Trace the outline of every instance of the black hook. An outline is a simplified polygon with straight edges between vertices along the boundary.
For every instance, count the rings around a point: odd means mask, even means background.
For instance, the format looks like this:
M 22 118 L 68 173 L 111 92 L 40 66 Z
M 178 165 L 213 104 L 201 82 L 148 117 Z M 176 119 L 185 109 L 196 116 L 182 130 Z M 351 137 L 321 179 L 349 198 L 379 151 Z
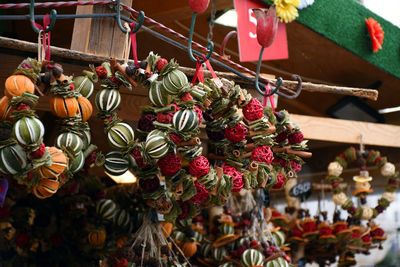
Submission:
M 52 9 L 50 12 L 50 24 L 46 29 L 42 30 L 38 28 L 37 27 L 35 21 L 35 16 L 34 11 L 35 5 L 34 0 L 31 0 L 30 9 L 30 19 L 31 25 L 34 31 L 38 33 L 39 33 L 42 31 L 44 31 L 46 33 L 50 31 L 51 31 L 55 24 L 56 20 L 57 14 L 56 10 Z

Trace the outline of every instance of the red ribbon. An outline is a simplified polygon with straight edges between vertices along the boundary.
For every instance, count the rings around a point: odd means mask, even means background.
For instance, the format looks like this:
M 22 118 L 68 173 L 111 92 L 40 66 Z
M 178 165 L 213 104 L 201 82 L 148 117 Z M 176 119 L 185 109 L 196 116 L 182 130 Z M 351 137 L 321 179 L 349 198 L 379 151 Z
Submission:
M 204 60 L 204 64 L 205 63 L 207 68 L 210 72 L 213 78 L 218 78 L 213 69 L 208 59 L 206 58 L 204 54 L 202 56 Z
M 139 65 L 137 55 L 137 50 L 136 33 L 131 32 L 130 35 L 131 41 L 132 51 L 134 62 L 136 68 L 139 68 Z M 130 24 L 131 29 L 133 29 L 135 26 L 135 24 L 133 23 Z
M 265 92 L 263 100 L 263 105 L 264 107 L 267 106 L 268 100 L 269 97 L 269 102 L 270 100 L 272 110 L 275 112 L 274 96 L 270 94 L 272 90 L 272 89 L 269 83 L 265 86 Z
M 201 62 L 199 58 L 197 58 L 196 68 L 195 73 L 193 77 L 192 82 L 193 86 L 195 84 L 197 79 L 202 83 L 204 82 L 204 76 L 203 67 Z
M 51 33 L 50 31 L 48 32 L 43 32 L 43 46 L 45 53 L 45 60 L 50 61 L 50 57 L 51 53 L 50 48 L 50 43 Z M 35 22 L 33 22 L 35 26 L 39 29 L 43 31 L 47 29 L 50 24 L 50 18 L 49 14 L 46 14 L 43 18 L 43 26 Z

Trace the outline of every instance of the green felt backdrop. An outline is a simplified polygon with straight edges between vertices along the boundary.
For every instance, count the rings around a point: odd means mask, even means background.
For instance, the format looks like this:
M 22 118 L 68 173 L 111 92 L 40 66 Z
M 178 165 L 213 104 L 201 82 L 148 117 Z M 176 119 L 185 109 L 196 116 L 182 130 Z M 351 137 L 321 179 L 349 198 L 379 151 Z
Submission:
M 367 61 L 395 76 L 400 79 L 400 29 L 391 23 L 371 11 L 355 0 L 315 0 L 314 4 L 306 8 L 299 11 L 299 15 L 297 21 L 336 43 Z M 385 33 L 384 36 L 383 49 L 374 54 L 372 48 L 365 21 L 368 17 L 372 17 L 380 23 Z M 271 3 L 267 0 L 260 0 L 264 3 Z

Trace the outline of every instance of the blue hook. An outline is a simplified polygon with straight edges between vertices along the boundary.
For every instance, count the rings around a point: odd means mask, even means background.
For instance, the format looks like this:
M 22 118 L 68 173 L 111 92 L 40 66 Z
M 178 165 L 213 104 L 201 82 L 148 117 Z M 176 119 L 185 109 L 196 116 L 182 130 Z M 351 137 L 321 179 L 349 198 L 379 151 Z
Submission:
M 192 61 L 197 62 L 197 59 L 193 56 L 192 47 L 192 37 L 193 37 L 195 21 L 196 21 L 197 12 L 193 12 L 192 20 L 191 25 L 189 36 L 188 47 L 189 55 L 192 60 Z M 207 44 L 208 53 L 206 56 L 207 61 L 211 56 L 213 51 L 214 44 L 210 39 Z M 201 63 L 204 63 L 204 60 L 202 60 Z
M 30 19 L 31 25 L 33 29 L 36 33 L 40 33 L 42 30 L 38 29 L 35 22 L 35 16 L 34 11 L 35 5 L 34 0 L 31 0 L 30 9 Z M 51 31 L 55 24 L 56 20 L 57 14 L 56 10 L 52 9 L 50 12 L 50 25 L 45 29 L 43 31 L 46 33 L 50 31 Z
M 262 47 L 260 52 L 256 75 L 255 80 L 255 86 L 257 90 L 260 94 L 264 96 L 267 93 L 259 88 L 259 77 L 261 65 L 263 52 L 264 51 L 264 47 Z M 282 84 L 282 80 L 283 81 L 281 77 L 280 76 L 277 80 L 275 89 L 270 92 L 267 96 L 269 96 L 275 94 L 279 89 Z
M 127 31 L 123 26 L 121 20 L 121 7 L 120 0 L 117 1 L 116 10 L 116 18 L 118 26 L 121 30 L 122 32 L 126 34 L 127 32 Z M 142 11 L 140 11 L 138 15 L 138 21 L 135 28 L 131 30 L 131 33 L 135 33 L 140 29 L 143 24 L 145 16 L 144 12 Z

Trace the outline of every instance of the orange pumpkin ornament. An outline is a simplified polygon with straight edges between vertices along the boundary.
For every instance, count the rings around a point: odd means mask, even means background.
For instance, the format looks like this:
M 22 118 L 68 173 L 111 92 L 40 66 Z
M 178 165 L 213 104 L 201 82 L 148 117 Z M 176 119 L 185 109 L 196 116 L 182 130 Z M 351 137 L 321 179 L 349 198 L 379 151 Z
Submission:
M 82 121 L 85 122 L 90 119 L 93 110 L 92 105 L 89 100 L 85 97 L 82 96 L 78 98 L 78 114 L 80 114 Z
M 62 173 L 63 173 L 67 166 L 68 162 L 68 160 L 66 156 L 62 151 L 55 147 L 47 147 L 49 153 L 52 158 L 52 164 L 49 166 L 44 165 L 39 168 L 38 171 L 41 177 L 44 178 L 56 178 Z
M 52 196 L 52 195 L 56 193 L 59 187 L 59 183 L 58 181 L 53 179 L 41 178 L 39 181 L 39 182 L 38 186 L 34 187 L 33 190 L 34 195 L 41 199 L 47 198 Z
M 0 120 L 10 120 L 11 114 L 14 110 L 14 107 L 9 105 L 9 99 L 7 96 L 3 96 L 0 100 Z
M 189 258 L 193 256 L 197 251 L 197 248 L 198 242 L 192 241 L 190 242 L 183 242 L 181 248 L 185 256 L 185 257 Z
M 160 221 L 161 226 L 161 230 L 165 238 L 167 238 L 171 235 L 173 227 L 173 224 L 169 222 L 162 221 L 161 223 Z
M 91 245 L 98 246 L 102 245 L 105 242 L 106 238 L 106 230 L 104 229 L 99 229 L 101 230 L 96 230 L 89 232 L 88 236 L 88 240 Z
M 34 84 L 27 76 L 21 75 L 13 75 L 9 77 L 8 77 L 5 83 L 5 88 L 4 93 L 7 97 L 11 98 L 15 96 L 19 96 L 26 92 L 33 94 L 35 89 Z
M 79 107 L 78 105 L 78 101 L 74 97 L 68 98 L 64 98 L 60 96 L 52 96 L 50 100 L 50 108 L 53 113 L 57 116 L 61 118 L 67 118 L 75 116 L 77 112 Z

